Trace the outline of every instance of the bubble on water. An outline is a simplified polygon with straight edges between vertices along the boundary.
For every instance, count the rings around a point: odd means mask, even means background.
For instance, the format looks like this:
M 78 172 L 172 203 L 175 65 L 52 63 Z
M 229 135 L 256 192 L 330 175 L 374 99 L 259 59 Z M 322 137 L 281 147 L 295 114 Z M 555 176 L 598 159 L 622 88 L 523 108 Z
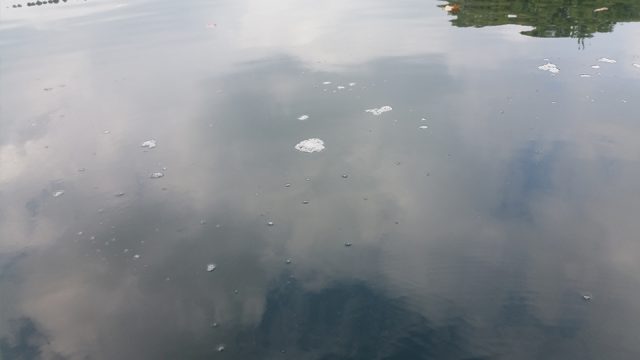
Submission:
M 160 172 L 153 172 L 155 173 L 151 173 L 150 176 L 151 179 L 158 179 L 164 177 L 164 173 Z
M 272 221 L 268 221 L 267 224 L 269 226 L 274 226 L 274 222 Z
M 64 195 L 65 191 L 64 190 L 60 190 L 55 192 L 54 192 L 52 196 L 55 198 L 59 197 L 63 195 Z
M 300 116 L 296 119 L 303 121 L 309 119 L 309 115 L 305 114 Z
M 346 179 L 350 176 L 347 174 L 343 174 L 340 176 L 344 179 Z
M 555 74 L 558 73 L 559 73 L 560 70 L 556 65 L 549 62 L 546 63 L 546 64 L 539 66 L 538 65 L 538 69 L 545 71 L 548 71 Z
M 139 259 L 141 256 L 138 254 L 136 254 L 132 257 L 135 259 Z
M 286 264 L 291 264 L 292 263 L 292 259 L 291 258 L 287 258 L 285 261 Z
M 295 149 L 299 151 L 309 153 L 320 152 L 324 150 L 325 148 L 324 143 L 325 142 L 320 139 L 316 138 L 309 138 L 311 139 L 304 140 L 295 145 Z
M 225 345 L 223 344 L 219 344 L 221 345 L 218 345 L 216 349 L 218 352 L 222 352 L 225 351 Z
M 385 112 L 388 112 L 392 110 L 392 107 L 390 106 L 383 106 L 379 108 L 374 108 L 365 110 L 365 112 L 368 112 L 376 116 L 378 116 Z
M 604 57 L 601 58 L 597 60 L 600 62 L 607 63 L 614 63 L 618 62 L 616 60 Z
M 157 144 L 156 145 L 156 140 L 152 139 L 150 140 L 144 141 L 141 145 L 141 147 L 151 149 L 155 148 Z
M 206 266 L 206 271 L 209 272 L 213 272 L 217 268 L 216 264 L 212 263 L 211 263 Z
M 426 125 L 423 125 L 419 126 L 419 129 L 426 129 L 429 127 Z
M 346 247 L 351 247 L 353 244 L 350 242 L 345 242 L 344 245 Z

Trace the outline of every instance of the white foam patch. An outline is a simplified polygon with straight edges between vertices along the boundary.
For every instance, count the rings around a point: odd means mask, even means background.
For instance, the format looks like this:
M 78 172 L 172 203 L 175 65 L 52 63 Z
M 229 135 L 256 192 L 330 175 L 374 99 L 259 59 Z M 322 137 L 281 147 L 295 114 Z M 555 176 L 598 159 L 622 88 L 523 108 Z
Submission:
M 150 140 L 144 141 L 141 145 L 141 147 L 151 149 L 155 148 L 157 144 L 156 145 L 156 140 L 152 139 Z
M 53 197 L 57 197 L 56 198 L 61 196 L 64 195 L 65 191 L 64 193 L 64 190 L 59 190 L 61 191 L 57 191 L 53 193 Z
M 583 78 L 589 78 L 592 76 L 589 74 L 580 74 L 579 76 Z
M 299 151 L 309 153 L 320 152 L 324 150 L 325 148 L 324 143 L 325 142 L 320 139 L 316 138 L 309 138 L 311 139 L 304 140 L 295 145 L 295 149 Z
M 392 107 L 388 106 L 383 106 L 379 108 L 368 109 L 364 111 L 367 112 L 368 112 L 376 116 L 378 116 L 385 112 L 391 111 L 392 109 Z
M 556 65 L 549 62 L 547 62 L 547 63 L 538 67 L 538 69 L 545 71 L 548 71 L 555 74 L 558 73 L 559 73 L 560 70 Z
M 592 65 L 591 68 L 595 69 L 599 69 L 601 67 L 598 65 Z
M 303 114 L 305 115 L 302 115 L 296 119 L 303 121 L 309 119 L 309 115 Z
M 640 64 L 636 63 L 635 63 L 631 65 L 635 66 L 633 67 L 640 68 Z
M 600 62 L 609 63 L 616 63 L 617 61 L 613 59 L 609 59 L 609 58 L 604 57 L 597 60 Z

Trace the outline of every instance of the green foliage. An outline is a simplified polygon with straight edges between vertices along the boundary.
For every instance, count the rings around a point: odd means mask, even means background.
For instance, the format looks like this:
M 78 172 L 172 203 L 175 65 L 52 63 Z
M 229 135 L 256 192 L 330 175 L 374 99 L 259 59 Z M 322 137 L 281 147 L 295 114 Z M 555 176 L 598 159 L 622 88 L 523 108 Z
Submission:
M 617 22 L 630 22 L 640 20 L 640 0 L 460 0 L 451 2 L 458 5 L 457 18 L 452 21 L 452 25 L 460 27 L 478 27 L 514 24 L 533 27 L 533 30 L 523 31 L 522 34 L 537 37 L 568 37 L 582 39 L 592 37 L 594 33 L 611 32 Z M 607 8 L 607 11 L 593 11 L 600 8 Z M 517 15 L 511 18 L 507 15 Z

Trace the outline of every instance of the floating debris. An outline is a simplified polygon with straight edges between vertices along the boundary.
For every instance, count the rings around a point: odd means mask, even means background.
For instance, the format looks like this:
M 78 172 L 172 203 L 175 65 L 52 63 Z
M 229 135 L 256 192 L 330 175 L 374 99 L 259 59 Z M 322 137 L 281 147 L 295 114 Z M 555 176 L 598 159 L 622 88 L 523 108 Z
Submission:
M 508 13 L 507 18 L 512 19 L 516 18 L 519 16 L 516 14 L 509 14 Z
M 583 294 L 582 296 L 583 300 L 587 301 L 591 301 L 593 297 L 592 296 L 591 294 Z
M 352 87 L 356 85 L 356 83 L 354 82 L 352 82 L 347 85 L 351 87 Z
M 350 242 L 345 242 L 344 245 L 346 247 L 351 247 L 353 244 Z
M 592 11 L 594 12 L 601 12 L 609 10 L 607 7 L 600 7 L 602 8 L 597 8 Z
M 455 14 L 456 13 L 460 10 L 460 6 L 457 4 L 449 4 L 445 6 L 444 5 L 444 10 L 451 13 Z
M 292 263 L 292 259 L 291 258 L 287 258 L 285 261 L 286 264 L 291 264 Z
M 123 192 L 117 192 L 119 193 L 115 193 L 114 196 L 117 197 L 121 197 L 125 196 L 125 193 Z
M 332 83 L 330 81 L 326 81 L 321 84 L 325 85 L 329 85 Z
M 556 65 L 549 62 L 547 62 L 547 63 L 538 67 L 538 69 L 545 71 L 548 71 L 554 74 L 559 73 L 560 70 L 559 69 Z
M 291 184 L 290 183 L 287 183 L 283 186 L 287 188 L 291 187 Z
M 346 88 L 343 86 L 337 86 L 337 89 L 341 90 Z
M 631 65 L 635 66 L 633 67 L 640 68 L 640 64 L 636 63 L 635 63 Z
M 218 352 L 222 352 L 225 351 L 225 345 L 223 344 L 219 344 L 221 345 L 218 345 L 216 349 Z M 237 290 L 236 291 L 237 293 Z
M 342 174 L 341 177 L 345 179 L 346 179 L 350 176 L 347 174 Z
M 583 78 L 588 78 L 593 77 L 589 74 L 580 74 L 579 76 Z
M 419 126 L 419 129 L 426 129 L 429 127 L 426 125 L 423 125 Z
M 598 65 L 592 65 L 591 68 L 595 69 L 599 69 L 601 67 Z
M 150 176 L 151 179 L 158 179 L 164 177 L 164 173 L 160 172 L 153 172 L 155 173 L 151 173 Z
M 61 196 L 64 195 L 65 191 L 64 190 L 60 190 L 58 191 L 57 191 L 53 193 L 53 197 L 56 198 Z
M 609 58 L 604 57 L 597 60 L 600 62 L 609 63 L 616 63 L 617 61 L 613 59 L 609 59 Z
M 325 149 L 324 142 L 320 139 L 316 138 L 312 138 L 310 139 L 304 140 L 295 145 L 295 149 L 296 149 L 302 152 L 310 153 L 319 152 Z
M 365 110 L 365 112 L 368 112 L 376 116 L 378 116 L 385 112 L 391 111 L 392 109 L 392 107 L 388 106 L 383 106 L 379 108 L 374 108 Z
M 109 134 L 112 133 L 108 130 L 105 130 L 104 129 L 103 134 Z
M 308 200 L 304 200 L 303 202 L 302 200 L 302 204 L 306 204 L 304 205 L 309 204 L 309 201 Z
M 303 121 L 309 119 L 309 115 L 303 114 L 305 115 L 302 115 L 296 119 Z
M 152 149 L 156 147 L 156 140 L 152 139 L 150 140 L 144 141 L 141 145 L 141 147 L 145 148 Z
M 270 221 L 266 223 L 268 224 L 266 225 L 270 226 L 274 226 L 275 225 L 273 221 Z
M 135 259 L 139 259 L 141 256 L 138 254 L 136 254 L 132 257 Z
M 212 263 L 211 263 L 206 266 L 206 271 L 209 272 L 213 272 L 217 268 L 216 264 Z

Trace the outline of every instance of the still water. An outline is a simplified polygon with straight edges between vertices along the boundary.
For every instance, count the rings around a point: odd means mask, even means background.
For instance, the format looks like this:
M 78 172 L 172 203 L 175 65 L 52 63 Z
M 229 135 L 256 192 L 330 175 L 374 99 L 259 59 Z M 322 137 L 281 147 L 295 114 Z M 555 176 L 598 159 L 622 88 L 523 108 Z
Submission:
M 454 4 L 429 0 L 225 0 L 152 1 L 98 0 L 38 1 L 0 0 L 0 359 L 640 359 L 640 65 L 640 2 L 633 0 L 462 0 Z

